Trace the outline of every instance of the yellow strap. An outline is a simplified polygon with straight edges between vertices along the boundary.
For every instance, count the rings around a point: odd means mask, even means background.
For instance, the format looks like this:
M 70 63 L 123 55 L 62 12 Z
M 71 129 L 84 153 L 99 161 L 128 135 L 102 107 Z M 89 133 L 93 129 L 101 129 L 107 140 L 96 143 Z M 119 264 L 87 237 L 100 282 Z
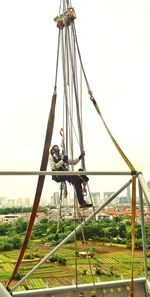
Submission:
M 131 240 L 132 248 L 132 266 L 131 277 L 130 292 L 129 296 L 132 297 L 134 297 L 134 280 L 133 282 L 134 276 L 134 271 L 133 267 L 134 263 L 134 259 L 135 243 L 135 232 L 136 216 L 136 176 L 135 174 L 132 178 L 132 226 L 131 224 L 132 228 L 132 242 Z
M 106 123 L 98 106 L 94 98 L 93 97 L 92 95 L 90 98 L 92 101 L 94 105 L 97 112 L 101 118 L 102 121 L 105 127 L 113 142 L 115 146 L 126 163 L 130 169 L 131 171 L 135 171 L 135 168 L 134 167 L 127 157 L 122 150 L 113 136 L 110 131 L 107 125 L 106 124 Z
M 134 174 L 132 177 L 132 244 L 132 266 L 131 277 L 131 281 L 130 288 L 129 297 L 134 297 L 134 281 L 133 283 L 134 275 L 133 271 L 134 257 L 135 239 L 135 230 L 136 212 L 136 171 L 133 165 L 129 160 L 122 150 L 113 136 L 110 131 L 106 123 L 98 106 L 93 96 L 91 91 L 89 91 L 90 97 L 90 98 L 92 101 L 97 112 L 101 118 L 102 121 L 106 129 L 114 144 L 120 154 L 130 169 Z

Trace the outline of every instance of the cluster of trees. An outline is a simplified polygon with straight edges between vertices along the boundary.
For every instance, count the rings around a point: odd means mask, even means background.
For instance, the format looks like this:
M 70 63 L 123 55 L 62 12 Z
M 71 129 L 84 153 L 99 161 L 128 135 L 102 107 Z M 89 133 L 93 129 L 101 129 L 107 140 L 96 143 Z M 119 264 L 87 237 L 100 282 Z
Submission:
M 90 239 L 108 243 L 109 242 L 114 243 L 125 244 L 129 247 L 131 247 L 131 222 L 129 221 L 124 222 L 121 217 L 117 217 L 112 220 L 106 220 L 106 219 L 99 221 L 92 220 L 91 222 L 87 223 L 83 226 L 83 230 L 86 241 Z M 43 244 L 49 242 L 54 245 L 59 243 L 75 229 L 78 225 L 78 223 L 70 220 L 66 221 L 60 221 L 58 222 L 49 220 L 48 218 L 43 218 L 38 224 L 34 225 L 31 238 L 32 240 L 36 239 L 40 239 Z M 24 219 L 20 218 L 16 222 L 9 224 L 0 224 L 0 250 L 8 250 L 18 248 L 22 245 L 22 240 L 26 231 L 27 223 Z M 137 249 L 142 249 L 142 240 L 141 225 L 136 223 L 136 245 L 135 243 Z M 150 246 L 150 226 L 145 224 L 146 242 L 147 246 Z M 82 232 L 76 233 L 76 238 L 79 240 L 83 240 L 83 236 Z M 74 238 L 71 239 L 74 241 Z
M 56 254 L 54 255 L 49 259 L 46 261 L 48 262 L 61 264 L 59 265 L 66 265 L 67 263 L 67 259 L 59 255 Z
M 23 238 L 23 234 L 25 233 L 27 226 L 27 222 L 22 219 L 19 218 L 15 223 L 4 223 L 6 224 L 1 223 L 0 226 L 0 249 L 1 251 L 5 250 L 9 250 L 18 249 L 22 246 Z
M 12 213 L 10 214 L 23 213 L 28 213 L 32 211 L 32 207 L 10 207 L 12 208 L 7 207 L 5 208 L 0 208 L 0 215 L 6 215 Z M 47 213 L 45 212 L 47 212 L 47 208 L 45 207 L 39 206 L 39 207 L 38 211 L 43 212 Z
M 87 223 L 83 226 L 83 230 L 86 241 L 90 239 L 108 243 L 125 244 L 129 249 L 131 246 L 131 221 L 123 221 L 122 217 L 117 217 L 112 220 L 106 220 L 106 219 L 99 221 L 92 220 L 91 222 Z M 59 222 L 59 229 L 58 227 L 58 223 L 53 221 L 48 221 L 50 220 L 46 219 L 41 220 L 39 224 L 35 225 L 32 234 L 32 238 L 40 238 L 44 242 L 50 242 L 55 245 L 62 241 L 71 232 L 77 227 L 77 222 L 71 221 L 63 221 Z M 136 224 L 136 240 L 135 247 L 138 249 L 142 249 L 143 245 L 142 240 L 142 233 L 140 224 Z M 145 228 L 146 238 L 146 242 L 147 246 L 150 246 L 150 226 L 146 224 Z M 82 231 L 75 235 L 78 240 L 83 240 Z M 72 241 L 75 239 L 73 237 Z
M 18 235 L 14 236 L 8 237 L 7 236 L 4 238 L 0 238 L 0 251 L 7 251 L 11 250 L 18 249 L 22 246 L 22 238 Z

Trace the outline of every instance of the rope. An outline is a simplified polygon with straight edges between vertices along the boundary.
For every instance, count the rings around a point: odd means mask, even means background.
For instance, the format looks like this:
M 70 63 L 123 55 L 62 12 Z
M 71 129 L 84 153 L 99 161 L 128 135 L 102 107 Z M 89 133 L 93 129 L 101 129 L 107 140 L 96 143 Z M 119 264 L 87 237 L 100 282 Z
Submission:
M 77 197 L 75 196 L 76 199 L 74 199 L 74 207 L 75 211 L 74 222 L 75 226 L 74 230 L 75 230 L 74 236 L 75 240 L 75 265 L 76 281 L 76 292 L 78 297 L 78 278 L 77 261 L 77 250 L 78 252 L 77 243 L 77 234 L 76 230 L 77 228 L 76 224 L 77 220 L 77 215 L 79 218 L 80 225 L 81 227 L 82 241 L 85 247 L 85 249 L 88 257 L 89 250 L 90 249 L 86 248 L 86 243 L 85 236 L 82 224 L 83 224 L 83 217 L 80 212 L 79 209 L 77 202 Z M 88 258 L 88 262 L 90 271 L 92 278 L 93 288 L 96 293 L 96 288 L 94 279 L 94 275 L 93 275 L 91 262 L 89 256 Z M 83 210 L 83 214 L 84 213 L 84 209 L 83 208 L 82 212 Z
M 74 192 L 74 211 L 75 209 L 74 216 L 74 229 L 75 231 L 74 236 L 75 252 L 75 275 L 76 283 L 75 281 L 76 287 L 76 296 L 80 295 L 79 294 L 78 289 L 78 275 L 77 266 L 78 268 L 77 261 L 77 235 L 76 230 L 77 214 L 76 210 L 78 209 L 76 196 L 75 195 L 75 190 Z
M 62 195 L 64 187 L 64 183 L 62 181 L 60 184 L 60 189 L 59 204 L 59 217 L 57 225 L 56 236 L 57 239 L 59 233 L 60 227 L 60 222 L 62 219 L 61 206 L 62 208 Z
M 64 98 L 65 104 L 63 105 L 65 105 L 64 109 L 66 118 L 65 125 L 66 123 L 65 130 L 65 153 L 68 154 L 68 128 L 67 130 L 68 124 L 68 111 L 67 113 L 68 105 L 68 98 L 67 87 L 66 70 L 66 65 L 65 61 L 66 63 L 65 48 L 64 41 L 63 30 L 61 30 L 61 39 L 62 55 L 62 65 L 63 73 L 64 89 Z
M 86 248 L 86 242 L 85 237 L 84 230 L 82 225 L 83 217 L 80 212 L 78 206 L 77 207 L 77 212 L 80 219 L 81 228 L 82 240 L 85 247 L 85 249 L 88 256 L 89 250 L 90 249 Z M 89 256 L 88 258 L 88 262 L 90 270 L 90 271 L 92 278 L 93 288 L 96 293 L 96 288 L 94 279 L 94 275 L 93 275 L 91 262 Z M 84 214 L 84 209 L 82 210 L 83 212 Z
M 90 86 L 86 75 L 85 70 L 83 65 L 80 51 L 77 37 L 75 25 L 76 24 L 72 23 L 72 29 L 76 43 L 78 54 L 81 66 L 85 80 L 87 87 L 88 90 L 90 90 Z
M 79 103 L 78 86 L 77 68 L 76 53 L 76 49 L 75 47 L 76 43 L 75 43 L 73 31 L 71 31 L 72 35 L 70 36 L 69 32 L 69 28 L 67 26 L 68 34 L 68 40 L 69 48 L 70 58 L 72 73 L 73 84 L 75 95 L 76 105 L 77 115 L 77 119 L 79 135 L 80 141 L 79 140 L 80 150 L 83 151 L 84 151 L 83 140 L 83 134 L 81 118 L 82 118 L 82 105 L 81 103 L 79 107 Z M 71 147 L 72 151 L 71 150 L 73 156 L 73 138 L 74 137 L 71 137 L 70 138 Z M 81 163 L 82 165 L 82 167 L 85 171 L 85 159 L 82 159 Z M 70 104 L 70 109 L 68 108 L 70 111 L 73 104 L 73 97 L 72 95 L 72 100 Z M 90 194 L 90 199 L 92 203 L 92 198 Z M 71 119 L 73 118 L 73 114 L 71 114 Z M 71 129 L 72 125 L 69 125 L 70 129 Z M 70 133 L 72 135 L 72 129 Z M 71 36 L 72 38 L 72 43 L 71 40 Z M 72 111 L 73 113 L 73 109 L 72 107 Z M 80 95 L 82 98 L 81 94 Z M 71 28 L 72 30 L 72 27 Z M 88 189 L 89 191 L 89 188 Z M 94 208 L 93 209 L 94 211 Z
M 79 106 L 78 82 L 77 69 L 76 50 L 74 36 L 71 30 L 71 35 L 69 29 L 71 27 L 67 26 L 64 33 L 66 38 L 63 38 L 63 29 L 61 33 L 62 34 L 61 38 L 62 44 L 62 61 L 63 69 L 64 91 L 64 102 L 66 106 L 64 109 L 66 112 L 66 127 L 65 144 L 71 148 L 71 157 L 73 157 L 73 118 L 74 120 L 73 113 L 73 99 L 75 99 L 76 107 L 77 119 L 78 129 L 79 141 L 79 145 L 82 152 L 84 150 L 83 139 L 83 133 L 82 129 L 81 120 L 82 111 L 81 106 Z M 77 252 L 76 231 L 76 216 L 77 202 L 74 198 L 75 221 L 75 231 L 74 235 L 75 243 L 75 249 Z M 75 258 L 75 266 L 76 288 L 76 293 L 78 297 L 78 279 L 77 262 L 77 258 Z M 92 276 L 94 289 L 95 289 L 94 278 L 92 274 L 92 270 L 90 260 L 88 257 L 88 261 L 90 268 L 91 274 Z M 85 238 L 83 229 L 81 226 L 81 230 L 84 243 L 85 243 Z M 78 210 L 79 215 L 81 220 L 83 220 L 83 217 Z M 83 169 L 85 169 L 85 160 L 82 164 Z M 67 138 L 69 133 L 69 139 Z M 72 165 L 72 171 L 74 168 Z
M 83 139 L 83 135 L 81 121 L 80 116 L 79 99 L 77 88 L 77 84 L 76 80 L 77 76 L 76 69 L 77 68 L 76 65 L 73 64 L 73 58 L 71 54 L 71 63 L 73 78 L 74 89 L 75 95 L 76 106 L 77 114 L 77 120 L 79 135 L 80 143 L 80 147 L 81 151 L 84 151 Z M 84 171 L 85 167 L 85 161 L 83 157 L 82 162 L 82 168 Z M 68 41 L 69 43 L 70 55 L 71 53 L 71 47 L 70 36 Z M 73 22 L 71 25 L 71 28 L 73 28 L 72 26 Z
M 80 107 L 79 104 L 79 95 L 77 96 L 76 97 L 77 111 L 77 115 L 79 115 L 78 120 L 78 124 L 80 121 L 79 129 L 81 137 L 80 138 L 80 148 L 81 152 L 84 151 L 83 141 L 83 137 L 82 120 L 82 75 L 81 71 L 83 67 L 83 64 L 80 70 Z M 78 86 L 77 73 L 77 69 L 76 52 L 74 48 L 74 56 L 72 53 L 72 58 L 71 58 L 73 73 L 73 78 L 75 89 L 76 90 L 77 90 L 75 94 L 78 94 Z M 72 37 L 74 41 L 74 46 L 75 48 L 76 42 L 74 32 L 74 23 L 72 23 L 72 28 L 71 26 L 72 32 Z M 82 166 L 83 170 L 86 170 L 85 161 L 84 157 L 81 161 Z M 93 205 L 93 203 L 92 198 L 90 193 L 89 186 L 88 189 L 90 197 L 90 200 Z M 74 58 L 74 63 L 73 60 L 73 56 Z M 78 51 L 79 53 L 79 49 L 78 47 Z M 69 44 L 71 43 L 70 41 Z M 94 211 L 94 206 L 93 209 Z M 71 49 L 71 46 L 70 47 Z M 71 50 L 70 51 L 71 53 Z
M 78 136 L 77 135 L 73 121 L 73 109 L 74 111 L 73 104 L 73 90 L 72 77 L 70 74 L 70 81 L 68 81 L 68 91 L 67 93 L 66 80 L 66 74 L 64 71 L 66 67 L 65 65 L 66 59 L 65 61 L 64 44 L 62 47 L 62 59 L 63 71 L 64 89 L 64 97 L 63 102 L 64 100 L 63 109 L 63 128 L 64 126 L 64 117 L 65 111 L 68 115 L 68 117 L 66 117 L 66 123 L 67 121 L 65 128 L 66 131 L 70 130 L 69 131 L 69 136 L 68 134 L 68 131 L 67 133 L 67 135 L 65 135 L 65 139 L 66 139 L 68 135 L 69 137 L 69 140 L 65 143 L 68 143 L 68 141 L 71 145 L 71 157 L 73 157 L 73 132 L 74 134 L 74 135 L 78 144 L 79 144 Z M 67 71 L 69 71 L 70 65 L 67 67 Z M 68 64 L 69 63 L 69 59 L 67 59 Z M 63 41 L 63 38 L 60 39 Z M 67 100 L 64 99 L 67 97 Z M 69 104 L 70 102 L 70 106 Z M 65 109 L 64 107 L 65 105 Z M 68 145 L 67 146 L 68 148 Z
M 60 30 L 59 28 L 58 40 L 57 51 L 56 66 L 55 79 L 55 83 L 54 88 L 56 89 L 57 88 L 57 84 L 58 70 L 59 55 L 60 41 Z
M 76 70 L 76 65 L 74 65 L 75 61 L 73 60 L 73 56 L 71 50 L 71 43 L 69 31 L 69 27 L 66 27 L 65 29 L 67 33 L 65 36 L 65 41 L 68 45 L 68 49 L 64 44 L 63 31 L 62 29 L 62 34 L 61 38 L 62 42 L 62 59 L 63 71 L 64 89 L 64 93 L 66 110 L 65 108 L 66 113 L 66 152 L 68 152 L 68 131 L 68 115 L 70 111 L 70 117 L 72 120 L 72 116 L 69 107 L 69 102 L 67 88 L 67 82 L 68 82 L 66 78 L 67 77 L 66 70 L 67 72 L 69 68 L 68 63 L 69 63 L 67 58 L 66 60 L 65 52 L 65 49 L 67 49 L 67 55 L 69 54 L 70 59 L 71 63 L 72 76 L 74 89 L 75 96 L 76 100 L 77 118 L 78 127 L 80 142 L 80 147 L 82 148 L 82 152 L 84 150 L 83 145 L 83 139 L 81 130 L 81 126 L 79 105 L 78 101 L 79 101 L 78 97 L 77 84 L 76 82 L 77 78 Z M 69 85 L 68 83 L 68 87 L 69 89 Z
M 70 152 L 71 158 L 74 159 L 74 139 L 73 135 L 77 136 L 76 137 L 77 142 L 79 145 L 79 140 L 74 126 L 73 119 L 75 118 L 74 115 L 74 87 L 72 70 L 71 59 L 72 57 L 72 62 L 74 66 L 75 64 L 76 58 L 75 43 L 73 37 L 72 39 L 72 34 L 70 37 L 69 32 L 69 29 L 68 32 L 68 41 L 69 39 L 70 38 L 70 47 L 68 42 L 68 49 L 70 60 L 69 58 L 69 63 L 70 75 L 69 79 L 70 83 L 69 84 L 69 106 L 68 110 L 69 114 L 69 126 L 68 124 L 69 132 Z M 73 171 L 73 167 L 72 165 L 72 169 Z M 77 92 L 78 94 L 78 89 Z M 73 133 L 74 131 L 74 135 Z

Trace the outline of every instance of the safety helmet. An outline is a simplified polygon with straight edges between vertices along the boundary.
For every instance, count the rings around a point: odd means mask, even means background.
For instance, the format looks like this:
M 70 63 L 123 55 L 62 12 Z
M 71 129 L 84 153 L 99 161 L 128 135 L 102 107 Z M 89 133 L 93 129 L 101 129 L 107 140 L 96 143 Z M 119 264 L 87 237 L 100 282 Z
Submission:
M 50 151 L 52 156 L 55 155 L 53 154 L 59 155 L 60 150 L 58 145 L 54 145 L 51 149 Z

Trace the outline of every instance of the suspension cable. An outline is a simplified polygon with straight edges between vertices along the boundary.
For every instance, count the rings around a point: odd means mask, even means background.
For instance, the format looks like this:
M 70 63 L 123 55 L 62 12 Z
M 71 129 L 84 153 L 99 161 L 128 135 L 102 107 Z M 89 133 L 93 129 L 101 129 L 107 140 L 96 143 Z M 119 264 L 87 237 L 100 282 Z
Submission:
M 59 56 L 60 42 L 60 28 L 59 30 L 58 38 L 57 53 L 56 64 L 55 79 L 55 83 L 54 88 L 56 89 L 57 88 L 57 84 L 58 70 Z
M 68 34 L 69 36 L 68 41 L 70 53 L 72 72 L 74 88 L 75 99 L 76 101 L 77 118 L 78 129 L 79 133 L 80 145 L 81 151 L 84 151 L 83 139 L 82 132 L 81 122 L 80 115 L 79 102 L 79 98 L 77 90 L 76 79 L 76 68 L 74 67 L 72 54 L 71 53 L 71 46 L 70 35 Z M 82 162 L 82 167 L 84 170 L 85 166 L 85 161 L 83 157 Z
M 90 87 L 86 74 L 83 64 L 80 51 L 78 41 L 76 31 L 75 24 L 73 21 L 72 26 L 72 32 L 73 32 L 76 43 L 78 54 L 81 66 L 85 80 L 87 87 L 88 91 L 90 91 Z
M 77 113 L 77 117 L 78 129 L 80 141 L 80 149 L 83 150 L 83 141 L 81 119 L 81 108 L 79 108 L 78 82 L 77 74 L 77 70 L 76 51 L 74 38 L 70 38 L 75 36 L 72 35 L 74 34 L 70 35 L 69 27 L 65 27 L 65 38 L 61 37 L 62 45 L 62 58 L 64 85 L 64 93 L 66 108 L 66 113 L 70 115 L 69 119 L 69 123 L 68 122 L 68 118 L 66 115 L 67 126 L 66 124 L 66 131 L 68 127 L 70 137 L 69 143 L 71 148 L 71 152 L 73 156 L 73 144 L 72 125 L 70 125 L 70 123 L 73 124 L 73 95 L 75 95 Z M 77 288 L 78 282 L 77 263 L 77 259 L 75 259 L 76 283 L 76 293 L 78 296 L 78 286 Z M 75 232 L 75 249 L 77 252 L 76 234 Z M 82 229 L 82 233 L 85 243 L 85 238 L 83 230 Z M 74 207 L 75 215 L 76 217 L 76 209 L 75 204 Z M 71 66 L 71 75 L 69 75 L 69 72 Z M 75 198 L 74 200 L 74 204 L 76 203 L 77 205 L 77 202 Z M 92 270 L 90 265 L 91 276 L 92 274 Z M 68 135 L 67 130 L 66 132 L 67 137 Z M 88 260 L 89 262 L 89 266 L 90 264 L 90 260 Z M 84 170 L 85 168 L 85 163 L 84 165 Z M 64 45 L 64 41 L 65 39 L 65 43 Z M 72 169 L 73 171 L 73 167 L 72 165 Z M 75 225 L 75 229 L 76 231 L 76 227 Z M 94 280 L 93 278 L 93 282 L 94 284 Z M 63 36 L 63 31 L 62 34 Z M 73 81 L 73 86 L 72 84 Z M 68 90 L 67 88 L 68 85 Z

